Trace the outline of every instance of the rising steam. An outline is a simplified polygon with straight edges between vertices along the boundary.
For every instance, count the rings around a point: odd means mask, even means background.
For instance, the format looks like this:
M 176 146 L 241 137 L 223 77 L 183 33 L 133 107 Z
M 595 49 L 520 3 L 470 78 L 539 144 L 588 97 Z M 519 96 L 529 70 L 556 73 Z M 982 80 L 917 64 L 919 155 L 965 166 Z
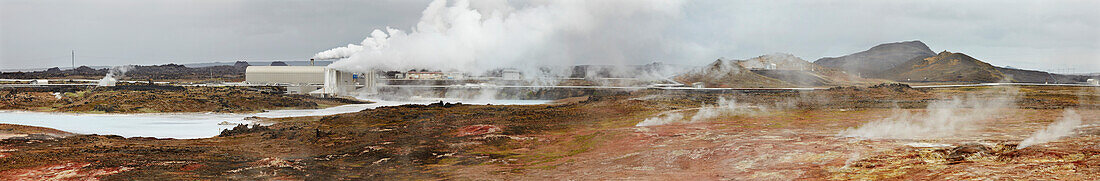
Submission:
M 1014 108 L 1018 92 L 1015 88 L 1010 87 L 998 92 L 991 92 L 987 91 L 962 97 L 955 97 L 949 100 L 931 102 L 927 107 L 927 112 L 912 113 L 908 111 L 895 108 L 892 115 L 886 118 L 868 123 L 858 128 L 850 128 L 841 132 L 839 136 L 867 139 L 913 139 L 946 137 L 981 128 L 981 122 L 1002 114 L 1009 108 Z M 982 98 L 977 96 L 990 94 L 999 95 L 991 98 Z
M 704 105 L 691 119 L 692 122 L 699 122 L 708 120 L 724 116 L 730 116 L 750 114 L 756 114 L 766 112 L 766 109 L 762 107 L 739 104 L 733 99 L 728 100 L 720 97 L 717 106 L 708 106 Z
M 480 72 L 497 68 L 517 68 L 526 75 L 563 74 L 569 71 L 550 71 L 543 67 L 570 65 L 577 63 L 620 65 L 629 61 L 653 62 L 653 55 L 643 55 L 636 52 L 666 52 L 661 50 L 677 46 L 660 39 L 670 21 L 679 17 L 682 2 L 678 0 L 637 0 L 513 2 L 521 5 L 515 5 L 507 1 L 476 1 L 460 0 L 450 3 L 445 0 L 436 0 L 429 4 L 416 26 L 407 31 L 389 27 L 384 30 L 375 30 L 359 44 L 352 44 L 317 53 L 313 58 L 324 59 L 342 59 L 329 66 L 337 69 L 359 72 L 366 72 L 374 68 L 385 68 L 396 70 L 419 68 Z
M 125 73 L 134 67 L 133 65 L 127 65 L 125 66 L 116 66 L 109 69 L 107 74 L 103 78 L 98 81 L 97 86 L 115 86 L 119 78 L 125 77 Z
M 1036 132 L 1021 142 L 1017 147 L 1017 149 L 1025 148 L 1030 146 L 1044 143 L 1057 140 L 1061 138 L 1069 136 L 1073 134 L 1074 129 L 1082 124 L 1081 116 L 1071 109 L 1068 109 L 1064 111 L 1062 119 L 1049 125 L 1045 128 Z
M 704 105 L 700 108 L 686 109 L 661 113 L 656 116 L 646 119 L 635 125 L 638 126 L 650 126 L 663 125 L 672 123 L 681 122 L 685 120 L 683 111 L 696 110 L 698 111 L 691 117 L 690 122 L 701 122 L 710 120 L 721 117 L 744 115 L 748 115 L 751 116 L 768 112 L 766 108 L 758 106 L 742 104 L 738 104 L 736 100 L 723 98 L 720 97 L 717 105 L 712 106 L 708 105 Z
M 663 125 L 681 121 L 685 118 L 682 113 L 677 112 L 671 113 L 662 114 L 646 119 L 638 123 L 634 126 L 642 127 L 647 126 L 652 126 Z

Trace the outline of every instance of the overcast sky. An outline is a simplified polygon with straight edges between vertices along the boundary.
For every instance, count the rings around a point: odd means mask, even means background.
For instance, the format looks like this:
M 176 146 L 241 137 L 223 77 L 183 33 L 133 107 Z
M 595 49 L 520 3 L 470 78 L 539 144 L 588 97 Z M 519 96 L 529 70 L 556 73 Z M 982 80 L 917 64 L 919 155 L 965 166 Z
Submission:
M 809 61 L 824 57 L 834 57 L 865 50 L 879 43 L 920 40 L 936 51 L 962 52 L 995 65 L 1066 72 L 1100 72 L 1100 1 L 1013 1 L 1007 4 L 996 1 L 776 1 L 717 1 L 687 1 L 659 39 L 674 42 L 680 48 L 662 50 L 656 55 L 652 52 L 628 52 L 648 55 L 651 60 L 638 60 L 639 64 L 657 61 L 683 64 L 700 65 L 720 57 L 743 59 L 776 52 L 790 53 Z M 185 63 L 244 60 L 305 60 L 318 52 L 361 41 L 375 29 L 390 27 L 408 30 L 417 24 L 429 0 L 326 1 L 219 0 L 203 1 L 100 0 L 80 1 L 30 0 L 2 0 L 0 4 L 0 69 L 59 67 L 69 67 L 69 52 L 75 50 L 78 65 L 107 65 Z M 527 3 L 512 3 L 519 7 Z

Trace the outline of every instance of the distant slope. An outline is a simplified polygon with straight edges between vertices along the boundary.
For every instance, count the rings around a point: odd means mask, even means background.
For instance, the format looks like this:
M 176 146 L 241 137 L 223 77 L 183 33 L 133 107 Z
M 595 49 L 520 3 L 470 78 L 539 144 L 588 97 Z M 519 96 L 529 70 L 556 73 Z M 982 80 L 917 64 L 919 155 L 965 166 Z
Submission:
M 723 60 L 719 59 L 709 64 L 676 77 L 676 81 L 688 84 L 696 82 L 702 82 L 706 84 L 706 87 L 760 88 L 777 87 L 793 87 L 794 85 L 780 80 L 771 78 L 754 73 L 748 69 L 741 66 L 734 60 Z
M 200 63 L 182 64 L 185 66 L 193 68 L 206 67 L 230 65 L 235 65 L 236 62 L 211 62 L 209 63 Z M 282 62 L 290 66 L 308 66 L 310 61 L 277 61 L 278 62 Z M 275 61 L 242 61 L 254 66 L 269 66 L 273 62 L 277 62 Z M 318 60 L 314 62 L 314 66 L 326 66 L 332 63 L 334 61 L 326 60 Z M 237 62 L 242 62 L 241 60 Z
M 822 67 L 818 65 L 802 59 L 791 54 L 783 53 L 774 53 L 770 54 L 764 55 L 744 60 L 738 60 L 737 63 L 743 67 L 751 69 L 763 69 L 771 65 L 775 65 L 774 69 L 779 70 L 811 70 Z
M 809 71 L 791 70 L 752 70 L 752 72 L 766 77 L 773 78 L 779 80 L 802 87 L 829 86 L 835 86 L 834 82 L 826 77 L 818 75 L 813 72 Z
M 821 66 L 802 59 L 791 54 L 783 53 L 773 53 L 744 60 L 737 61 L 739 65 L 750 69 L 754 73 L 782 81 L 802 87 L 839 86 L 851 86 L 880 83 L 886 80 L 873 80 L 861 78 L 847 74 L 838 69 Z M 768 67 L 768 65 L 775 65 L 769 70 L 760 68 Z
M 234 81 L 238 81 L 244 78 L 244 71 L 247 65 L 227 65 L 203 67 L 193 68 L 175 64 L 166 64 L 166 65 L 138 66 L 133 67 L 126 72 L 123 79 L 128 80 L 147 80 L 166 81 L 189 80 L 198 80 L 217 79 Z M 82 66 L 75 69 L 62 70 L 59 68 L 51 68 L 44 71 L 26 72 L 6 72 L 0 73 L 0 79 L 98 79 L 104 77 L 109 69 L 95 69 L 88 67 Z
M 846 71 L 850 74 L 857 75 L 871 75 L 893 68 L 898 65 L 915 58 L 922 58 L 937 55 L 929 47 L 922 42 L 918 41 L 909 41 L 905 42 L 888 43 L 875 46 L 868 50 L 840 57 L 829 57 L 818 59 L 814 63 L 822 66 L 834 68 Z
M 833 81 L 826 77 L 819 75 L 815 71 L 822 71 L 828 69 L 810 62 L 788 53 L 774 53 L 743 60 L 736 60 L 737 64 L 749 69 L 754 73 L 767 77 L 783 81 L 801 87 L 806 87 L 834 85 Z
M 1014 80 L 1014 82 L 1031 83 L 1074 83 L 1085 82 L 1086 80 L 1098 76 L 1076 75 L 1071 75 L 1057 74 L 1041 71 L 1017 69 L 1013 68 L 999 67 L 995 68 Z
M 944 51 L 934 56 L 925 58 L 915 58 L 886 71 L 882 72 L 874 76 L 900 81 L 921 81 L 944 82 L 997 82 L 1005 80 L 1005 75 L 993 66 L 962 53 L 955 53 Z
M 236 62 L 210 62 L 206 63 L 195 63 L 181 64 L 187 67 L 194 68 L 208 67 L 219 66 L 232 66 L 238 63 Z M 12 69 L 8 69 L 0 68 L 0 71 L 5 72 L 28 72 L 45 71 L 51 68 L 30 68 Z M 242 61 L 237 62 L 245 62 L 253 66 L 266 66 L 270 65 L 273 61 Z M 285 63 L 290 66 L 308 66 L 310 61 L 279 61 Z M 318 60 L 313 63 L 317 66 L 327 66 L 335 61 L 329 60 Z M 83 66 L 88 68 L 97 69 L 108 69 L 114 66 Z M 68 67 L 54 67 L 63 70 L 70 70 L 74 68 Z M 150 64 L 144 66 L 154 66 L 156 65 Z M 141 64 L 136 66 L 142 66 Z

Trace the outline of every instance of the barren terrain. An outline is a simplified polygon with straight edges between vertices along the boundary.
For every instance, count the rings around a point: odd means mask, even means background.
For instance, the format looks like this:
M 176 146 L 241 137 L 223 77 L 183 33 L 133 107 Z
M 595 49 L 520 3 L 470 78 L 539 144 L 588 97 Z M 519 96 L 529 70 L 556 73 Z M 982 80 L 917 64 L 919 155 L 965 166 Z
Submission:
M 319 98 L 303 95 L 292 95 L 279 93 L 277 88 L 271 87 L 196 87 L 152 86 L 132 85 L 132 86 L 98 87 L 83 89 L 59 90 L 54 91 L 46 90 L 0 90 L 0 110 L 18 110 L 50 112 L 111 113 L 146 113 L 169 112 L 219 112 L 238 113 L 257 112 L 273 109 L 313 109 L 347 104 L 364 103 L 356 100 L 333 98 Z
M 922 179 L 945 180 L 976 179 L 1049 179 L 1094 180 L 1097 174 L 1100 123 L 1100 90 L 1090 87 L 1027 86 L 1008 89 L 1001 87 L 971 87 L 936 89 L 913 89 L 903 85 L 882 85 L 803 92 L 693 93 L 656 91 L 610 92 L 560 101 L 556 104 L 519 106 L 438 104 L 385 107 L 340 115 L 269 119 L 271 126 L 240 126 L 211 139 L 165 140 L 96 135 L 81 135 L 31 141 L 10 139 L 0 142 L 0 172 L 6 179 L 21 178 L 44 179 L 94 178 L 112 180 L 145 179 L 445 179 L 468 180 L 565 179 L 592 180 L 623 179 L 666 179 L 777 180 Z M 973 119 L 973 129 L 962 129 L 946 136 L 923 138 L 862 138 L 845 136 L 846 131 L 907 112 L 916 115 L 937 112 L 934 105 L 962 98 L 990 103 L 1003 95 L 993 91 L 1012 90 L 1012 107 L 997 107 L 998 114 Z M 1084 121 L 1071 136 L 1017 150 L 1016 145 L 1033 133 L 1062 118 L 1065 109 L 1074 109 Z M 671 114 L 683 114 L 681 118 L 646 126 L 637 126 Z M 966 112 L 979 107 L 968 107 L 955 110 Z

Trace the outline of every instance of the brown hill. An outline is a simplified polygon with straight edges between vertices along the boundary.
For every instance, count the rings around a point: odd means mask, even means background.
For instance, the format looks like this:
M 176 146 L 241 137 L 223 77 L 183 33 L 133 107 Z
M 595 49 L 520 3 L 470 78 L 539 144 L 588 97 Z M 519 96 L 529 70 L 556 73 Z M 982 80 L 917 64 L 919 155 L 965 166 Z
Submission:
M 1004 74 L 988 63 L 981 61 L 962 53 L 955 53 L 944 51 L 934 56 L 925 58 L 915 58 L 886 71 L 877 74 L 876 77 L 881 77 L 898 81 L 920 81 L 943 82 L 998 82 L 1006 79 Z
M 800 58 L 791 54 L 783 53 L 773 53 L 771 54 L 764 55 L 744 60 L 738 60 L 737 63 L 743 67 L 748 68 L 752 70 L 763 69 L 786 70 L 804 70 L 809 71 L 822 68 L 822 67 Z
M 779 80 L 802 87 L 834 85 L 833 81 L 830 78 L 817 74 L 817 71 L 824 71 L 830 69 L 809 62 L 791 54 L 783 53 L 773 53 L 744 60 L 736 60 L 737 64 L 745 68 L 749 69 L 754 73 L 767 77 Z
M 767 77 L 776 79 L 802 87 L 832 86 L 836 86 L 833 81 L 828 78 L 814 73 L 810 71 L 790 70 L 752 70 L 752 72 Z
M 718 59 L 712 63 L 676 77 L 675 80 L 679 82 L 686 83 L 702 82 L 706 84 L 706 87 L 722 87 L 727 88 L 731 87 L 738 88 L 754 88 L 777 87 L 793 87 L 794 85 L 777 79 L 771 78 L 754 73 L 738 64 L 736 60 L 730 60 L 730 61 Z
M 880 83 L 884 81 L 871 80 L 857 77 L 853 75 L 847 74 L 838 69 L 818 65 L 802 59 L 794 55 L 783 53 L 775 53 L 737 61 L 742 67 L 749 68 L 754 73 L 771 78 L 777 79 L 789 83 L 802 87 L 839 86 L 851 86 Z

